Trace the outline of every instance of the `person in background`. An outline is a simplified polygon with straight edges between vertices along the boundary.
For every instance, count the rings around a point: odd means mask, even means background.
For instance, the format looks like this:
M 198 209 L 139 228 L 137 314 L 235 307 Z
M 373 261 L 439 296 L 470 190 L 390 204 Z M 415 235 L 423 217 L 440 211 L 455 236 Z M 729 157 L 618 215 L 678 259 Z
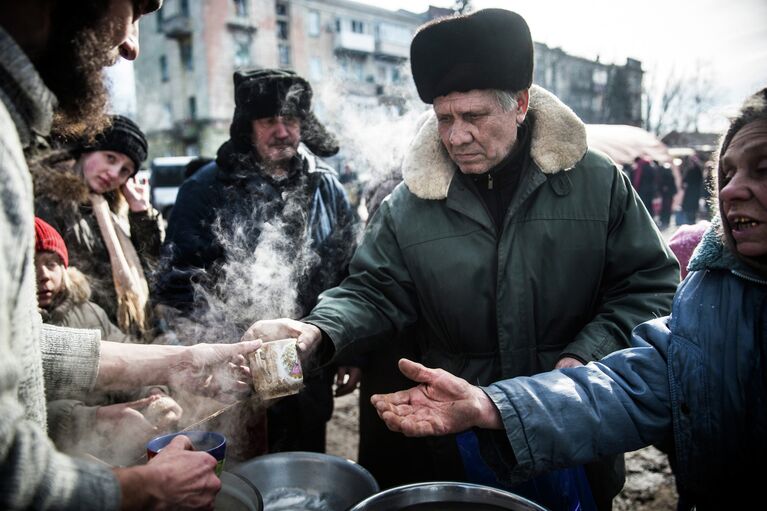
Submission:
M 658 170 L 658 191 L 661 199 L 661 203 L 659 213 L 659 222 L 661 231 L 667 229 L 670 225 L 672 210 L 673 198 L 677 192 L 677 188 L 674 174 L 669 163 L 660 164 L 656 161 L 656 167 Z
M 697 155 L 690 155 L 685 163 L 682 179 L 682 186 L 684 192 L 681 205 L 686 224 L 692 224 L 696 223 L 700 208 L 700 200 L 703 195 L 705 186 L 702 165 Z
M 438 19 L 421 27 L 411 43 L 411 68 L 420 98 L 434 107 L 425 113 L 402 166 L 404 183 L 396 187 L 371 220 L 350 265 L 350 275 L 338 286 L 323 293 L 316 307 L 300 321 L 285 319 L 256 321 L 244 338 L 298 338 L 304 357 L 317 348 L 320 361 L 367 350 L 415 327 L 423 362 L 483 385 L 505 378 L 582 365 L 626 346 L 633 326 L 668 311 L 678 279 L 678 265 L 627 178 L 609 159 L 588 150 L 584 123 L 556 97 L 532 84 L 534 56 L 532 39 L 526 22 L 518 14 L 502 9 L 484 9 L 468 15 Z M 471 432 L 430 439 L 430 455 L 438 472 L 424 475 L 424 480 L 455 480 L 509 486 L 495 478 L 479 457 L 477 437 Z M 623 456 L 615 456 L 571 474 L 581 480 L 590 474 L 587 486 L 599 509 L 608 509 L 623 483 Z M 561 497 L 554 488 L 543 497 Z
M 161 0 L 81 0 L 74 2 L 59 0 L 29 0 L 0 3 L 0 228 L 0 399 L 3 403 L 0 418 L 0 509 L 80 510 L 86 507 L 105 510 L 188 509 L 210 509 L 221 484 L 214 472 L 216 460 L 206 453 L 193 451 L 189 440 L 181 436 L 144 466 L 111 469 L 101 464 L 68 456 L 56 450 L 46 432 L 46 400 L 60 399 L 78 391 L 128 389 L 150 384 L 183 384 L 191 391 L 215 395 L 248 388 L 244 381 L 251 378 L 243 357 L 258 348 L 259 343 L 241 343 L 232 345 L 154 346 L 101 342 L 99 331 L 72 329 L 41 324 L 36 298 L 32 180 L 25 157 L 35 157 L 46 151 L 46 138 L 53 128 L 58 134 L 81 135 L 90 129 L 98 131 L 108 123 L 103 114 L 107 95 L 101 72 L 120 55 L 130 60 L 138 57 L 138 19 L 161 7 Z
M 242 302 L 221 312 L 226 317 L 213 324 L 213 335 L 221 335 L 220 322 L 237 323 L 236 315 L 276 314 L 288 297 L 296 296 L 282 313 L 300 317 L 310 311 L 322 291 L 341 282 L 356 244 L 356 218 L 346 194 L 333 169 L 320 159 L 338 153 L 337 142 L 312 113 L 312 85 L 292 71 L 271 69 L 234 72 L 235 109 L 228 139 L 218 150 L 217 159 L 199 170 L 182 184 L 175 203 L 154 292 L 157 303 L 165 309 L 171 329 L 183 328 L 183 321 L 173 319 L 174 313 L 201 323 L 211 316 L 211 299 L 227 300 L 244 292 L 229 286 L 252 281 Z M 325 452 L 326 424 L 333 412 L 333 368 L 312 370 L 306 365 L 305 388 L 297 395 L 286 397 L 268 408 L 268 447 L 270 451 L 295 450 Z M 264 452 L 252 417 L 240 420 L 252 426 L 241 441 L 230 444 L 233 455 L 244 460 Z M 241 260 L 255 260 L 255 253 L 272 253 L 278 265 L 289 269 L 287 278 L 280 279 L 277 270 L 255 279 L 256 269 Z M 353 391 L 359 380 L 359 370 L 343 364 L 337 371 L 339 395 Z M 279 294 L 262 309 L 257 308 L 274 293 Z M 249 323 L 234 326 L 239 337 Z M 202 286 L 207 297 L 195 287 Z
M 644 157 L 636 157 L 632 169 L 631 181 L 634 188 L 645 206 L 651 217 L 654 217 L 653 201 L 656 194 L 656 168 L 648 158 Z
M 87 452 L 116 465 L 122 465 L 137 459 L 137 453 L 151 437 L 165 432 L 177 422 L 184 410 L 169 396 L 167 387 L 156 386 L 131 392 L 110 393 L 91 392 L 65 399 L 47 402 L 49 436 L 62 451 L 74 454 Z M 35 260 L 38 304 L 44 323 L 68 327 L 100 330 L 102 339 L 115 342 L 136 342 L 110 322 L 105 312 L 96 304 L 90 301 L 90 287 L 84 275 L 69 264 L 68 250 L 61 235 L 51 226 L 39 218 L 35 218 Z M 120 435 L 123 441 L 113 442 L 104 439 L 111 435 Z
M 34 160 L 31 165 L 34 182 L 36 215 L 52 225 L 65 238 L 73 265 L 85 274 L 92 287 L 92 300 L 105 310 L 110 321 L 117 324 L 121 330 L 144 342 L 152 340 L 149 288 L 146 276 L 156 264 L 164 234 L 164 223 L 160 215 L 150 204 L 148 183 L 133 178 L 147 157 L 147 144 L 144 134 L 133 121 L 123 116 L 113 115 L 107 128 L 97 134 L 93 140 L 83 139 L 72 147 Z
M 436 468 L 432 466 L 433 459 L 429 454 L 429 445 L 426 439 L 407 438 L 402 435 L 389 431 L 380 419 L 370 401 L 372 395 L 402 390 L 410 387 L 410 381 L 403 377 L 397 367 L 397 361 L 403 357 L 414 360 L 420 360 L 417 328 L 411 328 L 392 338 L 364 355 L 359 390 L 359 442 L 357 462 L 372 474 L 382 489 L 423 481 L 426 474 L 436 473 Z M 373 180 L 366 186 L 364 201 L 368 216 L 366 221 L 370 222 L 384 200 L 402 180 L 401 170 L 397 169 Z
M 690 272 L 675 294 L 671 315 L 644 323 L 633 330 L 632 347 L 583 366 L 476 387 L 441 370 L 433 370 L 406 360 L 399 361 L 404 374 L 421 385 L 409 390 L 371 398 L 389 428 L 414 436 L 462 431 L 474 427 L 485 428 L 491 447 L 484 453 L 502 476 L 516 480 L 557 467 L 581 463 L 605 454 L 632 451 L 655 443 L 669 452 L 680 498 L 677 510 L 750 509 L 763 498 L 763 461 L 767 455 L 767 283 L 767 145 L 767 87 L 748 98 L 723 137 L 719 151 L 716 186 L 718 213 L 689 262 Z
M 710 229 L 710 222 L 706 220 L 701 220 L 694 224 L 684 224 L 678 227 L 669 239 L 669 246 L 674 253 L 678 260 L 680 265 L 681 279 L 687 278 L 688 270 L 688 265 L 696 247 L 697 247 L 706 231 Z

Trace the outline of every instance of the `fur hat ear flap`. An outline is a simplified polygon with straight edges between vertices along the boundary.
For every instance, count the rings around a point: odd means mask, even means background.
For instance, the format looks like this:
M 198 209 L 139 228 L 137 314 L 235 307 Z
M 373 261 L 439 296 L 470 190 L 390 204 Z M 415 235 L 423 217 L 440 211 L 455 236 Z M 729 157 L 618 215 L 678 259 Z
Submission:
M 301 120 L 301 140 L 311 152 L 320 157 L 328 157 L 333 156 L 339 152 L 339 145 L 335 136 L 329 132 L 325 126 L 318 120 L 311 111 Z

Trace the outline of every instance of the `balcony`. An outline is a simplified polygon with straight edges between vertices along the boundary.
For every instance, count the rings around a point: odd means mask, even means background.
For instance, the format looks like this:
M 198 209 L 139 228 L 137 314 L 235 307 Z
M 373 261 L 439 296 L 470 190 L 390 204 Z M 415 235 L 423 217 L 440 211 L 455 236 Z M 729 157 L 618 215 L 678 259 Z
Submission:
M 376 43 L 376 54 L 381 57 L 385 57 L 397 59 L 408 59 L 410 55 L 410 51 L 409 44 L 402 44 L 398 42 L 382 40 L 378 40 Z
M 190 17 L 187 15 L 181 14 L 177 14 L 168 18 L 164 18 L 162 24 L 162 30 L 165 35 L 170 38 L 181 38 L 189 36 L 192 34 L 192 25 Z
M 334 49 L 337 51 L 345 51 L 363 53 L 373 53 L 375 50 L 375 40 L 373 36 L 369 34 L 364 34 L 346 31 L 336 33 L 334 41 Z
M 179 139 L 186 140 L 195 140 L 199 137 L 200 131 L 199 123 L 196 120 L 190 119 L 181 120 L 175 121 L 173 127 L 175 134 Z
M 235 31 L 243 32 L 253 35 L 257 30 L 257 26 L 247 17 L 233 16 L 228 19 L 226 23 L 227 26 L 230 30 Z

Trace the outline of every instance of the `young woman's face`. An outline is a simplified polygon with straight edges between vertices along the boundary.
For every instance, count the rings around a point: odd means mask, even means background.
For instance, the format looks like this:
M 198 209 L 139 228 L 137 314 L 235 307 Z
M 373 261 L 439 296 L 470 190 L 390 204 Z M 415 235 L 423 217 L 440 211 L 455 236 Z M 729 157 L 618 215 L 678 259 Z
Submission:
M 55 298 L 63 289 L 63 276 L 65 269 L 60 258 L 56 253 L 47 251 L 40 251 L 35 253 L 35 263 L 37 279 L 37 290 L 38 304 L 40 308 L 46 308 L 52 303 Z
M 135 172 L 135 166 L 132 160 L 127 156 L 121 153 L 112 151 L 95 151 L 84 153 L 80 158 L 85 182 L 91 191 L 100 194 L 115 190 L 124 184 Z
M 734 136 L 720 162 L 720 184 L 719 199 L 722 218 L 731 231 L 738 252 L 745 257 L 767 257 L 767 120 L 762 119 L 745 125 Z

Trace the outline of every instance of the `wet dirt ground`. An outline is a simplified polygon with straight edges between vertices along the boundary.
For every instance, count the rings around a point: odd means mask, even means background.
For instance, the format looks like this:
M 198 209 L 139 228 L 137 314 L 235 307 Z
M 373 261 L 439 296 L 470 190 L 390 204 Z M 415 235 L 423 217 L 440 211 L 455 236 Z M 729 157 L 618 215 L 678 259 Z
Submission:
M 665 455 L 652 447 L 626 454 L 626 465 L 627 479 L 623 490 L 614 502 L 613 511 L 673 511 L 676 505 L 676 495 L 673 478 Z M 327 452 L 356 461 L 358 442 L 358 392 L 336 399 L 334 414 L 328 427 L 327 444 Z

